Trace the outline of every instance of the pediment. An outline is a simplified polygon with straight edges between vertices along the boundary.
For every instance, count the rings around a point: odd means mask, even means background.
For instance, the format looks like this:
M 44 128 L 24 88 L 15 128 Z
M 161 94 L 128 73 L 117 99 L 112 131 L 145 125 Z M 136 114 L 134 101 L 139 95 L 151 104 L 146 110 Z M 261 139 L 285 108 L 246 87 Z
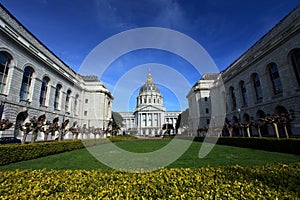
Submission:
M 137 112 L 154 112 L 158 111 L 163 112 L 167 111 L 162 107 L 160 107 L 153 105 L 146 105 L 135 109 L 134 113 Z

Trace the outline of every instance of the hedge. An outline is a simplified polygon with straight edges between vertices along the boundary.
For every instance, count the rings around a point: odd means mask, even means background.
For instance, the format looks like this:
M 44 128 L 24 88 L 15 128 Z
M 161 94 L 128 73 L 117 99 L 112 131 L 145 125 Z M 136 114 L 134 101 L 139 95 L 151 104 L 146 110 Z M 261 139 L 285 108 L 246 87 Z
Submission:
M 300 198 L 300 163 L 291 165 L 272 165 L 256 167 L 241 167 L 237 166 L 227 167 L 219 167 L 215 168 L 209 167 L 194 169 L 163 169 L 146 173 L 127 173 L 115 171 L 108 172 L 79 170 L 55 170 L 51 171 L 41 170 L 21 170 L 0 172 L 0 198 L 4 200 L 7 199 L 295 199 Z
M 56 154 L 77 149 L 83 148 L 84 146 L 80 140 L 77 140 L 73 141 L 65 141 L 43 142 L 37 143 L 23 144 L 19 144 L 1 145 L 0 148 L 0 165 L 5 165 L 10 163 L 23 161 L 25 160 L 34 159 L 40 157 Z
M 78 149 L 90 146 L 106 143 L 110 140 L 112 142 L 116 142 L 124 140 L 132 140 L 137 138 L 133 136 L 115 136 L 108 139 L 93 139 L 77 140 L 55 141 L 43 142 L 24 144 L 16 144 L 0 145 L 0 155 L 1 159 L 0 161 L 0 165 L 5 165 L 11 163 L 18 162 L 50 155 L 61 153 Z
M 283 138 L 278 139 L 276 138 L 257 138 L 251 137 L 253 138 L 243 137 L 219 137 L 217 141 L 217 144 L 222 145 L 234 146 L 238 147 L 249 148 L 268 151 L 275 152 L 286 153 L 300 155 L 300 139 L 294 138 L 287 138 L 289 139 Z M 204 137 L 196 137 L 195 136 L 194 141 L 200 142 L 204 142 Z M 183 136 L 178 138 L 185 139 L 191 139 L 191 137 Z M 216 138 L 211 137 L 211 138 L 213 142 Z M 209 143 L 210 138 L 206 138 L 209 140 L 207 140 Z

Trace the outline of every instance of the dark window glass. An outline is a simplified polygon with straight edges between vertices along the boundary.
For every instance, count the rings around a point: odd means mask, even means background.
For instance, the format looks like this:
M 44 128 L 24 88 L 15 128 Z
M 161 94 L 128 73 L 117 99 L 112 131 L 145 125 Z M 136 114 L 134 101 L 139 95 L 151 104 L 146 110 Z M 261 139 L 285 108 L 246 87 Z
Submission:
M 234 91 L 234 89 L 232 86 L 230 89 L 231 103 L 232 110 L 235 110 L 236 108 L 236 99 Z
M 270 64 L 269 70 L 270 76 L 272 82 L 273 90 L 274 94 L 277 94 L 282 93 L 282 87 L 279 73 L 277 65 L 275 63 L 271 63 L 273 64 Z
M 24 69 L 22 82 L 20 94 L 20 100 L 27 100 L 29 99 L 29 95 L 31 83 L 33 71 L 33 69 L 29 67 L 27 67 Z
M 54 104 L 54 109 L 58 109 L 59 108 L 59 104 L 61 89 L 62 87 L 59 83 L 56 87 L 55 93 Z
M 245 106 L 248 104 L 248 99 L 246 87 L 244 81 L 242 81 L 240 82 L 240 86 L 242 97 L 244 107 Z
M 263 98 L 262 94 L 262 90 L 260 80 L 258 74 L 254 73 L 256 74 L 253 74 L 252 79 L 253 83 L 256 96 L 257 101 L 258 100 Z
M 0 52 L 0 92 L 3 93 L 4 91 L 4 89 L 7 83 L 7 79 L 9 67 L 8 66 L 10 62 L 10 61 L 6 55 L 2 52 Z
M 300 86 L 300 49 L 298 49 L 294 51 L 292 55 L 292 61 L 294 68 L 295 73 L 297 81 L 298 81 L 298 85 Z
M 40 105 L 44 105 L 46 104 L 46 100 L 48 87 L 49 79 L 48 77 L 44 77 L 42 81 L 41 91 L 40 96 Z

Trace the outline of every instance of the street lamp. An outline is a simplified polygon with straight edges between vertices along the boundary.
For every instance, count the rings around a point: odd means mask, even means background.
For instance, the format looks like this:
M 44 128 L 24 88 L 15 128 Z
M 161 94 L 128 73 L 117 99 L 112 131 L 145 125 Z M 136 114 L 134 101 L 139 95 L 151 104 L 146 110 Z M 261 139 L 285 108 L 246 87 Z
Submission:
M 239 117 L 239 123 L 241 120 L 241 109 L 239 107 L 237 110 Z

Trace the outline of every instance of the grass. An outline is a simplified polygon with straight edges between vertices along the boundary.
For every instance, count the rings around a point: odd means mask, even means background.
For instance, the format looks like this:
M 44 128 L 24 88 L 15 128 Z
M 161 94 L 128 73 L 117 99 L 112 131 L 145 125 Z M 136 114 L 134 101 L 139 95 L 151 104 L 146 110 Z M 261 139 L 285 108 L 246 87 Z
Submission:
M 210 153 L 205 158 L 201 159 L 198 158 L 198 154 L 202 143 L 197 142 L 193 142 L 187 151 L 176 161 L 168 166 L 168 168 L 195 168 L 207 166 L 223 166 L 238 165 L 243 166 L 264 165 L 274 163 L 290 164 L 300 162 L 300 156 L 296 155 L 265 151 L 242 148 L 220 145 L 216 145 Z M 87 149 L 80 149 L 72 151 L 40 158 L 11 164 L 2 166 L 0 166 L 0 170 L 31 169 L 45 169 L 49 170 L 53 169 L 57 170 L 72 169 L 84 169 L 88 170 L 99 169 L 106 171 L 110 169 L 109 167 L 101 163 L 91 155 Z M 151 152 L 159 149 L 168 144 L 171 140 L 137 140 L 135 141 L 123 141 L 115 143 L 116 145 L 125 150 L 138 153 L 147 152 Z

